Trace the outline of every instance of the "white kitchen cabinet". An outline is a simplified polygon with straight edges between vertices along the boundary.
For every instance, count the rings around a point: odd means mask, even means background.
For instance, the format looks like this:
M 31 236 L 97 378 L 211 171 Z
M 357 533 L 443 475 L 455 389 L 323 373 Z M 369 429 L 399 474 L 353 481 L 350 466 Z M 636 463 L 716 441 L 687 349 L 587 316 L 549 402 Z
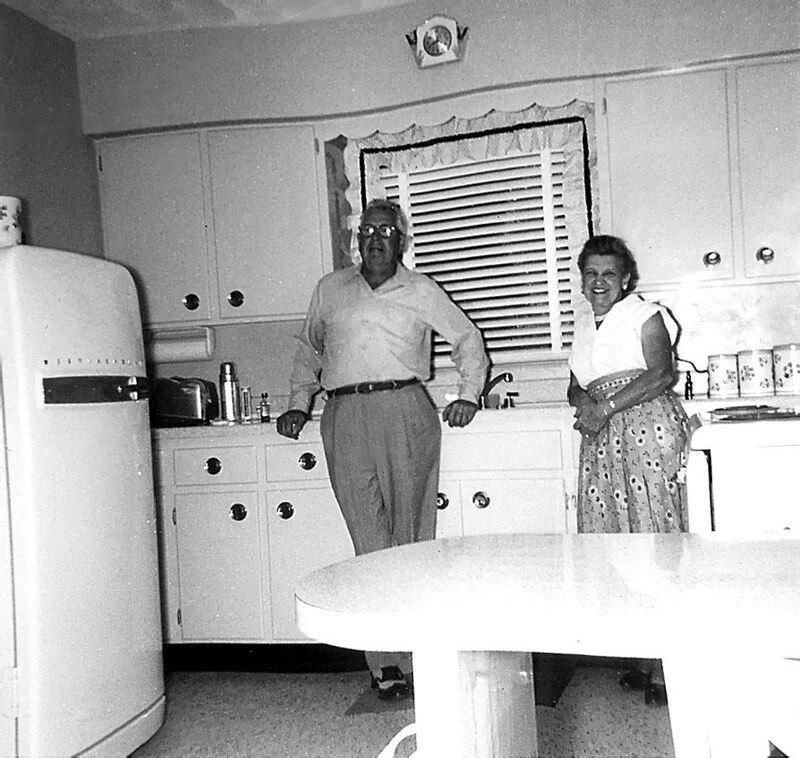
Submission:
M 741 65 L 735 69 L 740 180 L 742 211 L 742 250 L 745 276 L 751 277 L 800 275 L 800 146 L 800 60 Z
M 625 238 L 638 258 L 642 286 L 667 285 L 683 281 L 736 281 L 794 277 L 800 274 L 800 223 L 796 210 L 800 201 L 800 64 L 796 56 L 783 56 L 745 63 L 718 64 L 693 70 L 607 79 L 604 86 L 605 131 L 607 139 L 608 232 Z
M 253 440 L 193 435 L 190 430 L 187 437 L 176 444 L 154 441 L 154 451 L 161 559 L 163 616 L 166 642 L 211 642 L 260 641 L 268 634 L 270 605 L 268 560 L 265 548 L 265 527 L 257 484 L 259 480 L 258 449 Z
M 306 425 L 298 441 L 280 437 L 272 424 L 159 430 L 153 436 L 166 642 L 173 643 L 210 642 L 290 642 L 307 641 L 295 624 L 294 589 L 302 577 L 316 569 L 351 557 L 355 552 L 330 484 L 317 421 Z M 458 430 L 444 426 L 436 536 L 451 537 L 481 533 L 574 531 L 574 434 L 570 409 L 565 406 L 533 410 L 480 412 L 470 426 Z
M 262 641 L 266 632 L 262 582 L 267 575 L 261 561 L 262 538 L 260 532 L 258 495 L 255 490 L 180 494 L 175 496 L 178 572 L 180 591 L 180 622 L 184 641 Z
M 465 535 L 500 533 L 532 532 L 537 533 L 562 533 L 567 531 L 567 483 L 561 477 L 514 478 L 485 476 L 480 479 L 461 481 L 463 527 Z
M 273 127 L 212 128 L 153 135 L 102 139 L 96 143 L 106 256 L 129 267 L 137 281 L 147 326 L 179 326 L 188 322 L 215 324 L 301 317 L 305 313 L 314 286 L 323 273 L 321 226 L 314 131 L 309 125 Z
M 321 440 L 317 429 L 308 425 L 299 440 L 275 440 L 266 449 L 268 531 L 272 584 L 273 634 L 276 640 L 294 641 L 307 639 L 296 626 L 295 615 L 294 589 L 302 577 L 317 569 L 353 556 L 354 550 L 339 507 L 329 483 L 328 473 Z
M 267 503 L 272 589 L 272 605 L 273 637 L 279 641 L 296 641 L 307 639 L 296 626 L 294 590 L 302 578 L 313 571 L 353 556 L 353 546 L 336 500 L 329 486 L 310 486 L 295 482 L 285 482 L 276 489 L 267 492 Z
M 214 314 L 216 293 L 210 285 L 200 133 L 187 132 L 103 140 L 96 144 L 106 257 L 127 266 L 136 279 L 144 321 L 150 323 L 208 321 Z
M 637 256 L 642 284 L 674 282 L 683 278 L 724 279 L 733 276 L 733 230 L 727 120 L 726 73 L 723 69 L 607 81 L 605 91 L 610 191 L 611 232 L 625 239 Z M 721 261 L 715 266 L 705 266 L 704 255 L 718 253 Z
M 552 408 L 536 411 L 481 411 L 469 427 L 461 429 L 445 429 L 443 436 L 440 483 L 437 507 L 437 537 L 492 533 L 534 532 L 541 533 L 560 533 L 574 530 L 575 469 L 573 447 L 572 415 L 567 408 Z
M 458 479 L 444 476 L 440 476 L 437 504 L 436 537 L 441 538 L 458 537 L 463 536 L 463 529 L 461 487 Z
M 221 319 L 275 315 L 304 315 L 316 283 L 322 275 L 320 213 L 317 187 L 314 132 L 310 126 L 209 130 L 208 135 L 212 204 Z

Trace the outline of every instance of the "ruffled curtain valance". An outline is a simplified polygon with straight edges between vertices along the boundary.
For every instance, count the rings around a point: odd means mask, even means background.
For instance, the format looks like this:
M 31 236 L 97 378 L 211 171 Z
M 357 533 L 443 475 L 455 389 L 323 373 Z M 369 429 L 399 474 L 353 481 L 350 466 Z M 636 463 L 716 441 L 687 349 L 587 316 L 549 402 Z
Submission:
M 548 107 L 535 104 L 518 111 L 489 111 L 485 115 L 473 118 L 453 117 L 441 124 L 429 126 L 412 125 L 397 133 L 376 132 L 362 139 L 349 139 L 344 150 L 344 165 L 349 184 L 345 193 L 352 212 L 348 225 L 352 231 L 357 225 L 361 210 L 369 199 L 382 196 L 381 176 L 386 173 L 403 173 L 432 167 L 535 152 L 545 148 L 564 149 L 569 162 L 572 153 L 573 161 L 581 172 L 588 166 L 593 169 L 596 159 L 594 147 L 594 106 L 590 103 L 574 100 L 562 106 Z

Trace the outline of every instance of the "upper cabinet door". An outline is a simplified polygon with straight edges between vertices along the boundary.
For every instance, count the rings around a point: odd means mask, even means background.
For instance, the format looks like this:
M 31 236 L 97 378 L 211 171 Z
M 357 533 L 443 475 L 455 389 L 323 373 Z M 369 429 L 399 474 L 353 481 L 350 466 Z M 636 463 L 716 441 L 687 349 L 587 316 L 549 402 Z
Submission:
M 314 135 L 311 126 L 293 126 L 209 130 L 208 141 L 221 318 L 264 316 L 302 317 L 306 312 L 314 286 L 322 274 L 321 236 Z
M 737 106 L 743 237 L 742 242 L 745 276 L 789 275 L 800 273 L 800 60 L 785 62 L 746 66 L 736 69 Z
M 686 279 L 726 279 L 733 275 L 733 234 L 725 72 L 720 69 L 690 73 L 608 81 L 605 88 L 609 160 L 611 227 L 614 234 L 625 239 L 638 258 L 642 285 L 671 283 Z
M 198 133 L 176 133 L 101 141 L 97 146 L 106 257 L 128 267 L 136 279 L 145 323 L 189 322 L 209 319 L 213 312 L 209 284 L 200 145 Z

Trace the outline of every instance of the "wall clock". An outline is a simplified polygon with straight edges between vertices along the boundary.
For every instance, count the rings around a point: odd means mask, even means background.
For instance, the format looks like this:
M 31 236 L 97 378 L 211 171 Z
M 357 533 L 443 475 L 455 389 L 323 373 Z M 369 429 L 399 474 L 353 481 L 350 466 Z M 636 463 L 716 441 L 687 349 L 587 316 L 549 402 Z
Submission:
M 435 16 L 428 19 L 421 24 L 412 32 L 405 36 L 413 51 L 417 64 L 421 68 L 459 60 L 463 57 L 466 41 L 467 27 L 461 29 L 455 20 L 444 16 Z

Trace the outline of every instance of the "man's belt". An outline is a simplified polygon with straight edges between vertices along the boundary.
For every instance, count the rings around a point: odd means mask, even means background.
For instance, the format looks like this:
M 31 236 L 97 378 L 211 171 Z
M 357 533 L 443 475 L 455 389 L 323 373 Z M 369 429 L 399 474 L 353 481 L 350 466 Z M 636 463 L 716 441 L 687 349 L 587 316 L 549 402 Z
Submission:
M 415 377 L 410 379 L 369 382 L 342 386 L 334 389 L 327 390 L 327 398 L 350 394 L 365 394 L 378 391 L 393 390 L 412 385 L 419 384 L 420 380 Z

